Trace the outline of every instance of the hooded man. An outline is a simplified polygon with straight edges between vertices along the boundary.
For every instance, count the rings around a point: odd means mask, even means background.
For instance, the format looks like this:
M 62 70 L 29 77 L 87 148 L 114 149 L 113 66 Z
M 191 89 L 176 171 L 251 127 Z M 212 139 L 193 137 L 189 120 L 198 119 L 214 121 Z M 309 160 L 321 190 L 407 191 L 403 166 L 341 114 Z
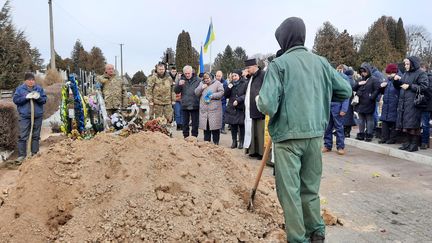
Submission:
M 275 35 L 281 49 L 277 52 L 277 56 L 269 65 L 257 101 L 258 108 L 261 112 L 270 115 L 269 130 L 274 146 L 276 186 L 278 197 L 284 212 L 287 240 L 291 242 L 323 242 L 325 237 L 325 226 L 320 215 L 320 199 L 318 195 L 322 170 L 322 161 L 321 144 L 323 135 L 329 120 L 331 101 L 341 102 L 350 97 L 352 91 L 350 86 L 329 63 L 326 59 L 310 52 L 304 47 L 306 29 L 302 18 L 292 17 L 285 20 L 277 29 Z

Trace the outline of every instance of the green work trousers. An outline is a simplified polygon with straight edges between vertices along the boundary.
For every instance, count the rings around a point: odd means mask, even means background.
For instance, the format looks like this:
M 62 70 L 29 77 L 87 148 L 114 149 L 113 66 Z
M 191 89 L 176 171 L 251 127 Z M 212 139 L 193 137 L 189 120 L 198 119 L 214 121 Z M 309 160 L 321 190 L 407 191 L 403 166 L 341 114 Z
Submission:
M 322 172 L 322 152 L 321 154 L 322 137 L 315 138 L 286 140 L 275 144 L 275 170 L 277 195 L 284 212 L 285 224 L 287 239 L 290 243 L 305 242 L 309 242 L 310 237 L 313 232 L 325 236 L 325 226 L 320 213 L 320 204 L 319 191 Z

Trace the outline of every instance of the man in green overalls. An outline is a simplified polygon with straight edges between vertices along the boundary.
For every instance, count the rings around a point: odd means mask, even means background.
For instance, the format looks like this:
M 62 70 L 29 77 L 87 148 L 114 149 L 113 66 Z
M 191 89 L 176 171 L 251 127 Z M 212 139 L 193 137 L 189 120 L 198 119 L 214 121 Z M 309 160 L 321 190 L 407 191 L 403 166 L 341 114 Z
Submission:
M 276 58 L 269 64 L 259 96 L 256 97 L 258 108 L 261 112 L 270 115 L 269 131 L 274 144 L 276 183 L 277 195 L 284 212 L 287 241 L 292 242 L 324 242 L 325 234 L 325 227 L 320 212 L 320 200 L 318 195 L 322 170 L 322 159 L 321 148 L 323 135 L 329 120 L 331 101 L 342 101 L 350 97 L 352 93 L 351 87 L 324 58 L 309 52 L 304 46 L 306 29 L 302 18 L 292 17 L 285 20 L 277 29 L 275 35 L 281 49 L 277 53 Z

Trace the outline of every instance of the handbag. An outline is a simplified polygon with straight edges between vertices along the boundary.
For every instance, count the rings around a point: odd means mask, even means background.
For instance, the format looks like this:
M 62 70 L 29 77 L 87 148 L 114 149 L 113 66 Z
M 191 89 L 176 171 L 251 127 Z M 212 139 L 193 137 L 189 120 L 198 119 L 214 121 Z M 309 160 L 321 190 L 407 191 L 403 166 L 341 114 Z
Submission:
M 351 105 L 354 106 L 358 105 L 359 103 L 359 96 L 356 94 L 355 94 L 351 102 Z
M 418 87 L 416 91 L 415 100 L 414 98 L 414 103 L 415 107 L 422 109 L 427 107 L 428 103 L 428 98 L 420 91 L 420 87 Z

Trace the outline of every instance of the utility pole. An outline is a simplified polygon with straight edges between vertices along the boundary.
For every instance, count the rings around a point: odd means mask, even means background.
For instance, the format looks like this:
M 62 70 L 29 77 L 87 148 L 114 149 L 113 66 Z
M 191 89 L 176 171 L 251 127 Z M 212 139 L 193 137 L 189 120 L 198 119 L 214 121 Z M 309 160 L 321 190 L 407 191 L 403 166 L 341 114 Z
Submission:
M 50 65 L 52 70 L 56 70 L 55 58 L 54 41 L 53 24 L 52 6 L 52 0 L 48 0 L 49 7 L 49 11 L 50 29 L 50 42 L 51 56 L 51 60 Z
M 120 44 L 120 58 L 121 72 L 121 78 L 123 78 L 123 59 L 122 50 L 122 46 L 125 44 Z
M 115 56 L 115 70 L 119 70 L 117 68 L 117 56 Z

